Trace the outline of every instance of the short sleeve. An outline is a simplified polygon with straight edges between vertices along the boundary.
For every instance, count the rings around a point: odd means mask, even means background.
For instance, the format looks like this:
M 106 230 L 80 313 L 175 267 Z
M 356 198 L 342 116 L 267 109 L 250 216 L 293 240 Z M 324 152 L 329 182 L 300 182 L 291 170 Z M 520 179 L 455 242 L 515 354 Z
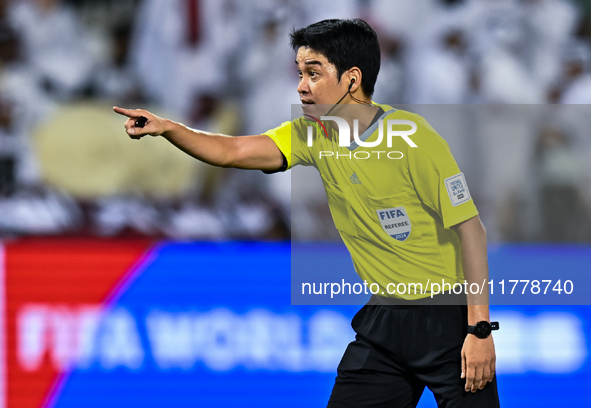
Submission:
M 464 175 L 460 170 L 452 154 L 446 141 L 438 135 L 435 131 L 422 117 L 418 124 L 418 138 L 413 138 L 418 147 L 408 149 L 408 159 L 409 173 L 416 192 L 422 202 L 434 211 L 441 217 L 444 227 L 448 228 L 478 215 L 477 209 L 470 194 Z
M 280 126 L 262 133 L 272 139 L 288 161 L 287 169 L 291 168 L 297 165 L 310 165 L 309 151 L 304 143 L 301 132 L 301 124 L 299 120 L 292 122 L 283 122 Z

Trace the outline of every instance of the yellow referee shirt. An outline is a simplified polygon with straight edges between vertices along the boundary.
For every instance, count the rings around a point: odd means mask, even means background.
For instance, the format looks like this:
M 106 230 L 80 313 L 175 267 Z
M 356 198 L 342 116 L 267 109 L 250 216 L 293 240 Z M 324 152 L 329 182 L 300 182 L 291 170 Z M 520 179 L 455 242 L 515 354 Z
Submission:
M 322 126 L 304 118 L 285 123 L 264 133 L 275 142 L 288 161 L 288 168 L 298 165 L 310 165 L 316 167 L 321 175 L 335 225 L 351 254 L 355 268 L 362 280 L 379 285 L 381 294 L 407 299 L 416 299 L 431 296 L 429 283 L 460 283 L 464 281 L 460 252 L 460 243 L 456 233 L 448 228 L 479 214 L 468 191 L 464 176 L 460 171 L 445 140 L 419 115 L 406 111 L 393 109 L 389 106 L 374 104 L 385 111 L 380 118 L 359 137 L 363 145 L 353 142 L 348 146 L 340 146 L 336 126 Z M 416 132 L 407 137 L 418 147 L 412 147 L 404 138 L 397 136 L 391 137 L 391 147 L 387 147 L 387 128 L 392 122 L 401 120 L 411 121 L 416 124 Z M 362 146 L 378 140 L 381 126 L 383 141 L 373 147 Z M 391 129 L 410 129 L 409 125 L 394 125 Z M 404 292 L 393 290 L 395 286 L 402 290 L 401 283 L 409 289 Z M 307 131 L 313 125 L 314 131 Z

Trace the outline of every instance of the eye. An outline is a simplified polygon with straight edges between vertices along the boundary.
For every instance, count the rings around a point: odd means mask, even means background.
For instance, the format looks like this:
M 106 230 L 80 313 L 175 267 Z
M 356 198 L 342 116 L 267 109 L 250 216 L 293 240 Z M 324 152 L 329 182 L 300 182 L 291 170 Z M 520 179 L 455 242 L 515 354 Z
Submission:
M 314 71 L 310 71 L 309 74 L 310 77 L 313 78 L 318 74 Z
M 300 70 L 297 71 L 299 78 L 302 78 L 303 76 L 302 71 Z

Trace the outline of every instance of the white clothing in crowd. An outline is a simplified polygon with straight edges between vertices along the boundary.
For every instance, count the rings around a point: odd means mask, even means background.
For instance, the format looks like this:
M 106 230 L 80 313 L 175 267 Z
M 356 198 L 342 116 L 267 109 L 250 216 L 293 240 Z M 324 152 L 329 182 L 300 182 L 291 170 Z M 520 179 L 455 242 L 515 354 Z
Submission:
M 73 10 L 57 2 L 50 8 L 44 10 L 38 2 L 22 2 L 14 2 L 9 11 L 9 18 L 14 28 L 21 36 L 26 60 L 38 81 L 45 81 L 57 96 L 67 98 L 77 91 L 87 83 L 91 71 L 96 61 L 89 45 L 88 38 L 80 24 L 76 14 Z

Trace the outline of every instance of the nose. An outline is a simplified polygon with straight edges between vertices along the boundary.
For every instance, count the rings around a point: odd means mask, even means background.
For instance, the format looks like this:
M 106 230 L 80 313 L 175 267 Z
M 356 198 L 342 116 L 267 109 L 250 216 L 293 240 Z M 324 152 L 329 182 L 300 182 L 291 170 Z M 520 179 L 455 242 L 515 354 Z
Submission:
M 301 95 L 305 95 L 305 94 L 309 93 L 309 86 L 307 82 L 304 78 L 301 78 L 299 84 L 297 88 L 297 92 Z

